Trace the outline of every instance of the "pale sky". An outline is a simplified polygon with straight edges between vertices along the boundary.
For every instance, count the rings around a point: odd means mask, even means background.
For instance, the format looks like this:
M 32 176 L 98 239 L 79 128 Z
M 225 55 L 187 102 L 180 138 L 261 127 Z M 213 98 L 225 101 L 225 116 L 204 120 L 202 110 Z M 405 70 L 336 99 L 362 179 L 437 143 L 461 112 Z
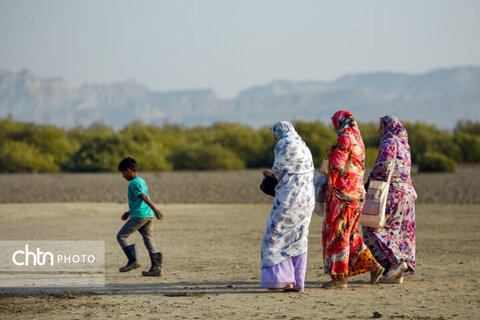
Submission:
M 133 79 L 153 90 L 162 91 L 201 88 L 211 88 L 221 97 L 232 97 L 242 90 L 278 79 L 293 80 L 332 80 L 349 73 L 384 71 L 402 72 L 418 74 L 439 68 L 467 65 L 480 65 L 480 1 L 455 0 L 375 1 L 312 1 L 210 0 L 186 1 L 56 0 L 46 1 L 0 0 L 0 68 L 16 72 L 26 68 L 39 77 L 62 77 L 74 85 L 86 83 L 103 83 Z

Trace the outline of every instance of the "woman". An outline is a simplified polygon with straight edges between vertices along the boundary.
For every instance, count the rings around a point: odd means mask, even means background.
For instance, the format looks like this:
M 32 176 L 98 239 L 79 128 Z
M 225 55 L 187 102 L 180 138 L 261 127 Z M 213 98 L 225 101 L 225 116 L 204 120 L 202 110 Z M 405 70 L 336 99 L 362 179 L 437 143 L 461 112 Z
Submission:
M 365 148 L 357 124 L 350 112 L 342 110 L 334 114 L 332 121 L 334 127 L 338 134 L 337 144 L 331 148 L 328 154 L 329 165 L 327 193 L 326 216 L 323 222 L 323 229 L 322 242 L 325 273 L 329 274 L 333 279 L 329 282 L 324 284 L 324 288 L 347 288 L 348 277 L 371 271 L 371 284 L 377 283 L 384 269 L 376 261 L 360 236 L 357 225 L 360 217 L 365 195 L 363 183 L 365 156 Z
M 381 142 L 375 166 L 370 175 L 370 180 L 387 181 L 394 161 L 385 215 L 386 219 L 385 228 L 378 229 L 367 227 L 362 228 L 365 241 L 376 259 L 384 266 L 387 271 L 382 280 L 388 282 L 403 282 L 403 274 L 413 274 L 415 270 L 415 216 L 414 203 L 417 196 L 410 177 L 411 164 L 410 149 L 407 131 L 395 116 L 390 116 L 381 117 L 379 131 L 381 138 Z
M 272 209 L 266 223 L 261 249 L 261 287 L 270 289 L 300 291 L 304 291 L 304 282 L 307 260 L 307 239 L 311 217 L 315 203 L 313 179 L 314 179 L 314 167 L 310 150 L 289 122 L 281 121 L 274 125 L 271 129 L 274 136 L 278 141 L 274 150 L 275 158 L 272 170 L 264 170 L 264 176 L 272 174 L 279 180 L 275 188 L 275 196 Z

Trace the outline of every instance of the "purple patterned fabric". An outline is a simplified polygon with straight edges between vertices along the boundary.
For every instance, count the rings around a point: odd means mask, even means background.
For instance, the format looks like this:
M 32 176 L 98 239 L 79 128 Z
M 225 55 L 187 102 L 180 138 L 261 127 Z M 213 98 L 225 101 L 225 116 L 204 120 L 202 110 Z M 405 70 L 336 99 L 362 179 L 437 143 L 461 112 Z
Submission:
M 291 258 L 273 266 L 261 269 L 261 288 L 282 288 L 294 283 L 293 290 L 301 292 L 304 291 L 304 284 L 307 262 L 307 253 Z
M 384 131 L 375 165 L 370 175 L 370 180 L 387 181 L 392 161 L 395 160 L 386 207 L 386 224 L 385 228 L 378 229 L 367 227 L 362 228 L 364 241 L 371 251 L 377 261 L 385 267 L 405 261 L 409 267 L 408 274 L 413 274 L 415 270 L 415 212 L 414 203 L 417 197 L 410 176 L 411 165 L 410 148 L 408 141 L 408 134 L 396 117 L 392 116 L 387 116 L 380 119 Z

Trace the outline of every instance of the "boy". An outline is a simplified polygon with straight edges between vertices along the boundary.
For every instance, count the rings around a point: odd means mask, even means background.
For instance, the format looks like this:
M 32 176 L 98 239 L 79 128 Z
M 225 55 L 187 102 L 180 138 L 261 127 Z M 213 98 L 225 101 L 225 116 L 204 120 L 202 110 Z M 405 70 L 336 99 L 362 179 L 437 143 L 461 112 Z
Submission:
M 148 189 L 146 183 L 137 173 L 137 163 L 133 158 L 127 157 L 120 162 L 119 169 L 126 180 L 130 182 L 128 188 L 128 196 L 129 210 L 122 215 L 121 219 L 126 220 L 130 218 L 119 231 L 117 235 L 117 239 L 124 252 L 128 259 L 128 264 L 118 270 L 121 272 L 127 272 L 140 267 L 140 265 L 137 261 L 135 249 L 135 244 L 128 245 L 126 241 L 127 237 L 135 231 L 139 231 L 143 238 L 144 243 L 149 253 L 151 264 L 150 270 L 141 272 L 143 276 L 163 276 L 162 263 L 163 257 L 161 252 L 157 252 L 155 246 L 153 239 L 153 224 L 152 219 L 154 215 L 158 220 L 162 220 L 163 215 L 150 199 Z

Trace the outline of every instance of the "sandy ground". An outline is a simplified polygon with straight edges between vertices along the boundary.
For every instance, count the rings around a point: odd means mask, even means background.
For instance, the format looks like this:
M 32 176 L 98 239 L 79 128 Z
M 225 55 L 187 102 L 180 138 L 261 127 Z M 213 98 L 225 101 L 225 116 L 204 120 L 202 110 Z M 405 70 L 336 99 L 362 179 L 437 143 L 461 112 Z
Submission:
M 173 204 L 161 206 L 166 216 L 163 222 L 154 222 L 156 245 L 165 255 L 165 275 L 162 279 L 141 277 L 141 271 L 148 268 L 147 252 L 137 234 L 130 238 L 139 245 L 139 259 L 145 266 L 129 273 L 119 273 L 118 269 L 126 260 L 114 237 L 123 223 L 119 218 L 127 205 L 123 203 L 33 203 L 29 204 L 0 204 L 0 240 L 104 240 L 106 245 L 106 287 L 94 289 L 0 289 L 0 319 L 81 319 L 85 318 L 206 319 L 366 319 L 377 317 L 388 319 L 478 319 L 480 314 L 479 268 L 480 260 L 479 249 L 480 205 L 417 205 L 417 274 L 402 285 L 367 285 L 368 275 L 354 277 L 346 290 L 323 290 L 320 285 L 329 278 L 322 271 L 321 248 L 321 217 L 314 216 L 311 224 L 309 241 L 309 257 L 305 293 L 270 292 L 259 288 L 260 272 L 259 248 L 264 226 L 270 208 L 269 204 L 231 205 L 220 204 L 212 205 Z

